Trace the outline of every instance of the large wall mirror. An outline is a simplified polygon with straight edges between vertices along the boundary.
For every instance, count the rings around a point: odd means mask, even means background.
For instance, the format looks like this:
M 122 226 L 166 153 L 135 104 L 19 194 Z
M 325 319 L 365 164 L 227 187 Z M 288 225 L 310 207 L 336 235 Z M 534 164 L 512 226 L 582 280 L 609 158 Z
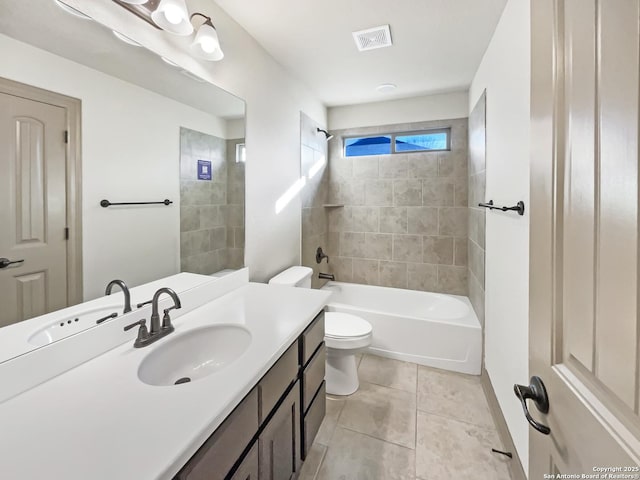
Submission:
M 0 222 L 0 347 L 4 334 L 38 316 L 103 296 L 108 282 L 120 278 L 132 287 L 184 271 L 208 275 L 244 266 L 244 222 L 245 102 L 92 20 L 66 11 L 54 0 L 0 0 Z M 0 348 L 0 363 L 24 351 L 8 353 Z M 132 204 L 108 206 L 103 202 Z

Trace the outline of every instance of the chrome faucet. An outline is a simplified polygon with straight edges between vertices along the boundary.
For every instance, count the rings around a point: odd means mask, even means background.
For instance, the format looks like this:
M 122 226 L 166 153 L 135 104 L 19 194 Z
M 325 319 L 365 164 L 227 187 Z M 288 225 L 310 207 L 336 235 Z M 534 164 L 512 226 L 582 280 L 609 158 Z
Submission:
M 124 281 L 115 279 L 109 282 L 105 290 L 105 295 L 110 295 L 112 291 L 113 286 L 118 286 L 122 291 L 124 295 L 124 307 L 123 314 L 131 312 L 131 308 L 130 293 L 128 288 Z
M 172 310 L 181 308 L 181 303 L 177 294 L 172 289 L 164 287 L 156 291 L 152 300 L 152 313 L 150 321 L 150 330 L 147 329 L 146 320 L 142 319 L 124 327 L 124 330 L 126 331 L 139 325 L 138 335 L 134 343 L 134 348 L 140 348 L 145 347 L 173 332 L 174 330 L 169 313 Z M 159 299 L 162 294 L 168 294 L 173 299 L 174 305 L 164 310 L 162 325 L 160 324 L 159 309 Z

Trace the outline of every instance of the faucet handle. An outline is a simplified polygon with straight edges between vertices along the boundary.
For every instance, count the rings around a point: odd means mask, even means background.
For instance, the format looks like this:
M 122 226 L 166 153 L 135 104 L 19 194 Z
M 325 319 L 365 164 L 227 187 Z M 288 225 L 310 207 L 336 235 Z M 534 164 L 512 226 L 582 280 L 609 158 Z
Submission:
M 153 300 L 149 300 L 144 302 L 136 304 L 136 308 L 139 309 L 146 305 L 151 304 Z
M 164 309 L 164 313 L 162 321 L 162 328 L 165 329 L 169 328 L 173 329 L 173 327 L 171 323 L 171 319 L 169 313 L 172 310 L 180 308 L 174 305 L 174 306 Z
M 131 324 L 124 327 L 124 331 L 127 331 L 137 326 L 139 326 L 138 334 L 136 339 L 134 343 L 134 347 L 138 348 L 145 345 L 145 341 L 149 340 L 149 333 L 146 324 L 146 319 L 142 319 Z

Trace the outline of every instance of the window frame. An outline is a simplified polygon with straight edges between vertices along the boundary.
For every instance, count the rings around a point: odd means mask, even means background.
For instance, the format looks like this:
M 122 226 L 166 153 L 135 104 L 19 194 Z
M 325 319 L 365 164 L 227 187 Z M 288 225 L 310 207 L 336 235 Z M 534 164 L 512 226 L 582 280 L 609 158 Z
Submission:
M 342 152 L 344 158 L 367 157 L 377 157 L 387 155 L 424 153 L 431 152 L 440 152 L 451 151 L 451 127 L 443 127 L 441 128 L 431 129 L 411 131 L 385 132 L 381 132 L 368 135 L 351 135 L 342 137 Z M 440 133 L 446 133 L 446 148 L 442 149 L 424 150 L 396 151 L 396 138 L 400 136 L 434 134 L 438 134 Z M 380 137 L 383 136 L 391 136 L 391 152 L 387 153 L 370 155 L 358 155 L 346 156 L 346 150 L 347 146 L 345 142 L 349 139 L 358 138 L 371 138 Z

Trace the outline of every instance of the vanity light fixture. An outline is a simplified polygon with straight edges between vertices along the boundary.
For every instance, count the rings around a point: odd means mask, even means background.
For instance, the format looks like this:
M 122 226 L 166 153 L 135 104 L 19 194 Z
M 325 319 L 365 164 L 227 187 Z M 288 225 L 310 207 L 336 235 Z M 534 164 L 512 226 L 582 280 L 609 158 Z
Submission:
M 112 0 L 116 3 L 155 27 L 177 35 L 188 36 L 197 30 L 194 38 L 189 47 L 192 54 L 196 57 L 210 61 L 220 61 L 225 57 L 222 50 L 216 28 L 213 23 L 211 18 L 205 14 L 197 12 L 190 15 L 187 7 L 186 0 Z M 198 26 L 193 24 L 193 19 L 200 16 L 205 21 Z
M 191 22 L 195 16 L 203 17 L 205 19 L 204 23 L 198 28 L 195 38 L 191 45 L 191 52 L 196 56 L 203 59 L 211 61 L 218 61 L 225 57 L 221 49 L 216 29 L 212 22 L 211 18 L 201 13 L 194 13 L 190 18 Z
M 164 30 L 177 35 L 186 36 L 191 35 L 194 29 L 191 23 L 185 0 L 161 0 L 157 8 L 151 13 L 151 17 L 155 24 Z

